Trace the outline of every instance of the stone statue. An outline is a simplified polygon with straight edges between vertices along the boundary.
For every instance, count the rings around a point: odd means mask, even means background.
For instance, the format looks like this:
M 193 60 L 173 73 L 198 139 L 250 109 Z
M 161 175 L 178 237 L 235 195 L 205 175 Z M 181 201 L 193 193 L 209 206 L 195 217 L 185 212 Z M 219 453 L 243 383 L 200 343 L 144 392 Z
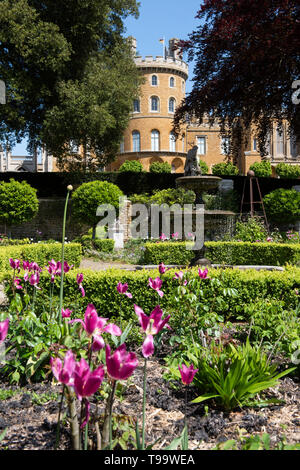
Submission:
M 201 169 L 198 161 L 197 154 L 198 147 L 194 146 L 190 151 L 189 149 L 186 159 L 186 161 L 184 169 L 184 175 L 187 176 L 197 176 L 202 175 Z

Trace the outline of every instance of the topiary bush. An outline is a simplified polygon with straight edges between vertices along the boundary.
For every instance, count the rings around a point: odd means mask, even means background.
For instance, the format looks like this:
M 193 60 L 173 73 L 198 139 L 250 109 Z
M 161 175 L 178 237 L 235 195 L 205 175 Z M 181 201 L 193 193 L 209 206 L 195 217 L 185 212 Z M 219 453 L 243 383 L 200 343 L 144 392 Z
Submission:
M 255 176 L 258 177 L 271 177 L 272 175 L 272 168 L 270 162 L 264 161 L 260 161 L 262 162 L 257 162 L 253 163 L 250 167 L 250 170 L 252 170 L 255 172 Z
M 233 165 L 231 162 L 225 163 L 227 162 L 222 162 L 212 166 L 212 173 L 213 175 L 226 176 L 234 176 L 239 174 L 239 170 L 237 166 Z
M 39 206 L 37 195 L 36 196 L 37 191 L 24 181 L 18 182 L 11 178 L 9 182 L 0 182 L 0 222 L 8 226 L 17 225 L 30 221 L 37 214 Z
M 205 163 L 207 162 L 205 162 L 200 159 L 199 163 L 202 175 L 207 175 L 209 171 L 208 165 Z
M 257 217 L 249 217 L 247 221 L 243 222 L 243 221 L 236 221 L 235 234 L 234 239 L 239 241 L 250 242 L 265 241 L 268 235 L 267 230 L 263 222 Z
M 119 169 L 119 172 L 137 172 L 135 173 L 143 172 L 143 168 L 142 163 L 136 160 L 126 160 L 121 166 Z
M 292 165 L 287 163 L 281 162 L 276 167 L 276 174 L 282 178 L 288 178 L 295 179 L 299 177 L 300 177 L 300 165 Z
M 95 214 L 99 205 L 106 204 L 110 204 L 117 209 L 119 208 L 119 198 L 123 196 L 123 192 L 114 184 L 104 181 L 94 181 L 85 183 L 76 189 L 72 195 L 72 216 L 80 222 L 91 225 L 93 229 L 93 234 L 92 238 L 95 239 L 95 233 L 97 224 L 99 221 L 99 217 Z
M 299 219 L 300 219 L 300 193 L 293 189 L 287 189 L 279 188 L 266 195 L 263 199 L 267 215 L 274 221 L 292 223 Z
M 153 162 L 150 166 L 149 170 L 151 174 L 152 173 L 171 173 L 172 169 L 171 165 L 167 162 Z

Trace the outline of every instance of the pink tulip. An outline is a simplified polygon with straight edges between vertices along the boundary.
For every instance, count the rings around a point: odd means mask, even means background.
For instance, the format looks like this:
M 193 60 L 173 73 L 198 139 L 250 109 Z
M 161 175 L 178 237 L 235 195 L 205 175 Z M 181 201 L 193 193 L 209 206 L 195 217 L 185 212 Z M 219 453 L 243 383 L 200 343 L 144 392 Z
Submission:
M 195 375 L 198 371 L 200 369 L 194 369 L 192 364 L 190 367 L 188 367 L 184 364 L 182 364 L 182 367 L 178 366 L 178 368 L 180 372 L 182 381 L 184 385 L 188 385 L 192 383 L 193 380 Z
M 13 269 L 18 271 L 19 273 L 20 269 L 20 260 L 16 259 L 17 260 L 13 260 L 11 257 L 9 260 L 10 265 Z
M 84 397 L 90 396 L 97 392 L 104 378 L 105 373 L 103 364 L 93 371 L 91 371 L 89 366 L 85 359 L 81 358 L 79 362 L 80 363 L 76 363 L 74 373 L 74 389 L 77 396 L 80 400 Z
M 80 292 L 81 290 L 82 297 L 86 296 L 85 295 L 85 291 L 82 285 L 83 279 L 83 274 L 81 273 L 79 274 L 77 274 L 77 276 L 76 281 L 79 287 Z
M 162 233 L 160 237 L 159 236 L 160 240 L 162 240 L 163 241 L 167 239 L 166 235 L 163 233 Z
M 38 273 L 37 272 L 33 274 L 32 274 L 29 279 L 29 283 L 37 289 L 41 290 L 40 289 L 38 286 L 38 285 L 40 278 Z
M 167 269 L 163 263 L 160 263 L 158 268 L 159 270 L 159 272 L 161 275 L 165 273 Z
M 177 272 L 179 273 L 175 273 L 175 275 L 173 279 L 175 279 L 182 280 L 184 275 L 185 274 L 181 271 Z M 187 280 L 184 280 L 183 285 L 187 285 Z
M 149 278 L 149 285 L 152 289 L 156 290 L 159 296 L 162 297 L 163 297 L 164 293 L 160 289 L 162 285 L 162 280 L 158 277 L 156 277 L 156 279 Z
M 8 332 L 9 324 L 9 319 L 3 320 L 5 321 L 0 322 L 0 343 L 4 341 L 6 338 Z
M 206 279 L 208 274 L 208 270 L 206 267 L 202 272 L 200 268 L 198 271 L 198 272 L 200 279 Z
M 120 281 L 117 286 L 117 291 L 122 294 L 126 295 L 128 298 L 132 298 L 132 294 L 129 292 L 127 292 L 128 288 L 128 284 L 127 283 L 123 284 L 122 285 Z
M 19 290 L 22 289 L 24 288 L 20 285 L 21 279 L 17 278 L 14 279 L 15 288 Z
M 63 365 L 60 358 L 50 358 L 50 364 L 52 369 L 52 373 L 59 382 L 64 384 L 68 386 L 74 386 L 74 372 L 76 363 L 74 354 L 70 349 L 65 355 L 64 361 Z
M 135 312 L 138 316 L 140 324 L 142 328 L 146 335 L 142 348 L 142 353 L 144 357 L 150 357 L 154 352 L 154 343 L 153 336 L 157 334 L 161 331 L 164 326 L 170 328 L 167 323 L 170 317 L 170 314 L 162 320 L 163 312 L 159 305 L 152 311 L 149 318 L 138 305 L 134 305 Z
M 111 354 L 111 350 L 109 345 L 106 345 L 106 361 L 107 371 L 110 377 L 115 380 L 125 380 L 129 378 L 133 373 L 138 364 L 138 361 L 136 357 L 135 353 L 126 351 L 126 346 L 127 345 L 123 344 L 117 348 L 113 354 Z
M 73 311 L 67 308 L 68 309 L 63 309 L 61 310 L 62 318 L 70 318 L 71 314 Z
M 171 235 L 173 239 L 177 240 L 178 239 L 178 235 L 179 235 L 177 231 L 176 233 L 174 233 Z

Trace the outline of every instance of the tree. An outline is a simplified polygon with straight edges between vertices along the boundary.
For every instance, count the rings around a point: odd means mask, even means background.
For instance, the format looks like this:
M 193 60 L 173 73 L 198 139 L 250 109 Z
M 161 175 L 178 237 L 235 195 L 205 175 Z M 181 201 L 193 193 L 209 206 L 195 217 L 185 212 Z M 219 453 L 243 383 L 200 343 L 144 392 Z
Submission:
M 55 156 L 61 157 L 68 150 L 69 138 L 75 141 L 95 143 L 95 154 L 101 159 L 106 148 L 103 142 L 108 138 L 109 143 L 120 138 L 122 126 L 126 127 L 126 119 L 133 101 L 137 94 L 139 79 L 130 54 L 130 46 L 123 36 L 124 30 L 123 19 L 130 14 L 137 15 L 138 11 L 136 0 L 65 0 L 62 5 L 61 0 L 0 0 L 0 77 L 5 81 L 7 88 L 7 104 L 0 107 L 0 141 L 12 145 L 26 136 L 29 140 L 31 151 L 35 145 L 44 143 Z M 88 100 L 88 89 L 94 77 L 98 80 L 99 89 L 94 88 L 91 97 L 91 103 L 83 117 L 83 109 Z M 117 73 L 121 84 L 122 100 L 119 94 L 114 108 L 112 104 L 111 93 L 116 93 L 117 88 L 115 84 Z M 102 142 L 94 136 L 99 127 L 91 125 L 96 115 L 98 124 L 101 116 L 103 120 L 101 131 Z M 73 120 L 72 112 L 79 103 L 78 97 L 82 93 L 83 102 Z M 120 75 L 121 63 L 124 67 Z M 118 55 L 120 64 L 115 60 Z
M 126 160 L 121 166 L 119 169 L 120 172 L 133 172 L 138 173 L 143 172 L 143 165 L 137 160 Z
M 298 40 L 300 35 L 300 6 L 298 0 L 205 0 L 196 17 L 203 21 L 198 28 L 189 35 L 189 39 L 178 43 L 181 50 L 187 52 L 190 60 L 195 59 L 194 82 L 193 89 L 175 114 L 175 130 L 179 132 L 180 124 L 186 120 L 187 113 L 202 122 L 204 117 L 208 117 L 211 124 L 215 121 L 221 125 L 221 133 L 229 135 L 238 145 L 232 147 L 232 153 L 236 155 L 241 142 L 245 137 L 245 130 L 252 124 L 257 126 L 257 135 L 261 151 L 265 154 L 265 146 L 268 132 L 274 120 L 280 123 L 284 120 L 288 121 L 296 136 L 300 137 L 299 107 L 293 103 L 292 96 L 293 92 L 292 83 L 300 77 L 299 65 L 300 61 Z
M 83 222 L 91 225 L 93 229 L 93 234 L 92 238 L 95 239 L 96 227 L 99 221 L 99 218 L 96 214 L 98 206 L 105 204 L 110 204 L 117 209 L 119 208 L 119 198 L 123 196 L 123 194 L 119 187 L 106 181 L 91 181 L 93 182 L 84 183 L 76 189 L 72 195 L 72 216 L 80 222 Z
M 0 182 L 0 221 L 6 226 L 19 225 L 30 220 L 37 214 L 39 205 L 36 193 L 38 191 L 33 188 L 25 181 L 20 182 L 10 179 L 10 182 Z

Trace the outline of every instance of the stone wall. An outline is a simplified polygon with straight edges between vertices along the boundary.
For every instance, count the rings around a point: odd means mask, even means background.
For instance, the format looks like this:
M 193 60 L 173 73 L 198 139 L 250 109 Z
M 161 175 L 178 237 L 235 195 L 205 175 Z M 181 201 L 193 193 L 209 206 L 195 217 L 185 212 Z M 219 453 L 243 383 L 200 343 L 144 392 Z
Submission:
M 39 211 L 35 218 L 28 222 L 18 226 L 6 227 L 6 233 L 11 235 L 14 238 L 50 239 L 61 240 L 63 217 L 65 202 L 65 198 L 43 198 L 39 200 Z M 80 224 L 72 219 L 71 212 L 72 201 L 70 201 L 68 206 L 66 230 L 66 236 L 70 241 L 89 228 L 86 224 Z M 0 224 L 0 233 L 5 234 L 5 226 Z M 37 234 L 42 231 L 41 235 Z

